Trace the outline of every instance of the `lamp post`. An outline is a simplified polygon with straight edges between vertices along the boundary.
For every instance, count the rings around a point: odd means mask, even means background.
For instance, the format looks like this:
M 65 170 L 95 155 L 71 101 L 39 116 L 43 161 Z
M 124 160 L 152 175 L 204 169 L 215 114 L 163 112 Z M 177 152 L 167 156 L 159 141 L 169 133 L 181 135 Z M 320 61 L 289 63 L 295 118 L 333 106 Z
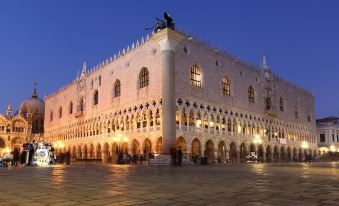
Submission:
M 121 137 L 123 136 L 121 134 L 117 134 L 114 138 L 113 136 L 113 142 L 117 143 L 118 147 L 118 153 L 123 152 L 122 150 L 121 152 L 121 144 L 123 143 L 127 143 L 128 141 L 129 140 L 125 137 Z
M 256 146 L 256 150 L 257 160 L 258 158 L 258 152 L 259 148 L 258 147 L 260 143 L 261 145 L 262 141 L 262 140 L 258 134 L 254 136 L 256 137 L 253 139 L 253 142 Z

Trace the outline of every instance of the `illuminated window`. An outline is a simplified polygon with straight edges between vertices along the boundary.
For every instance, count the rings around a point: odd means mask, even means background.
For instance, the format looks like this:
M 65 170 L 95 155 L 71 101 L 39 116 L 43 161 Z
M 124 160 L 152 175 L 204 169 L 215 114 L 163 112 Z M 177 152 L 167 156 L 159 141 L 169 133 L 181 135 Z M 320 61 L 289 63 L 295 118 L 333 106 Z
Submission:
M 119 80 L 116 80 L 114 86 L 114 97 L 119 97 L 121 94 L 121 85 Z
M 230 96 L 231 92 L 230 90 L 231 88 L 230 79 L 228 77 L 224 77 L 223 80 L 223 94 L 226 96 Z
M 139 77 L 139 87 L 140 89 L 148 86 L 149 84 L 149 72 L 147 68 L 145 67 L 143 67 L 140 72 Z
M 255 99 L 254 89 L 251 85 L 248 89 L 248 98 L 249 102 L 254 103 Z
M 192 86 L 199 87 L 201 87 L 202 83 L 202 81 L 201 83 L 202 77 L 200 69 L 198 66 L 199 65 L 193 65 L 191 69 L 191 82 Z

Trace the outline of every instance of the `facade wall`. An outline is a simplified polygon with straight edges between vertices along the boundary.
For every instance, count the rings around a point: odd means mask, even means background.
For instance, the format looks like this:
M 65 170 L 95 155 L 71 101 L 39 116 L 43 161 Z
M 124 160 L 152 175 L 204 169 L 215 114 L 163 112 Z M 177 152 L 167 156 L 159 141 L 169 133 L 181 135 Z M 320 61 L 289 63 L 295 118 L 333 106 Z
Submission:
M 317 141 L 319 149 L 322 153 L 325 152 L 331 151 L 332 152 L 339 152 L 339 126 L 336 121 L 331 121 L 327 122 L 317 123 Z M 321 137 L 322 135 L 323 139 Z
M 272 74 L 270 82 L 265 81 L 263 70 L 257 69 L 240 62 L 236 59 L 218 52 L 202 43 L 186 39 L 181 42 L 176 48 L 175 65 L 175 79 L 177 132 L 176 130 L 177 145 L 184 147 L 184 153 L 190 155 L 195 154 L 211 157 L 208 159 L 240 159 L 250 151 L 260 151 L 263 159 L 278 160 L 282 156 L 287 159 L 300 158 L 306 154 L 317 154 L 317 148 L 315 133 L 314 106 L 313 96 L 308 92 L 287 82 Z M 46 97 L 45 102 L 45 139 L 55 142 L 61 141 L 65 147 L 59 150 L 69 150 L 76 158 L 99 157 L 106 159 L 114 154 L 118 147 L 131 153 L 139 152 L 144 153 L 161 153 L 163 141 L 162 136 L 162 93 L 161 82 L 167 80 L 161 78 L 162 68 L 160 46 L 149 40 L 140 46 L 101 67 L 78 78 L 69 85 Z M 190 71 L 193 64 L 199 65 L 202 73 L 202 87 L 198 88 L 192 86 L 190 82 Z M 149 68 L 150 86 L 138 90 L 138 76 L 142 66 Z M 84 98 L 85 106 L 84 113 L 80 115 L 66 113 L 69 103 L 78 104 L 80 96 Z M 222 92 L 222 79 L 226 74 L 231 81 L 231 96 L 224 96 Z M 272 111 L 265 111 L 265 93 L 268 86 L 272 89 L 270 96 L 272 100 Z M 115 79 L 120 79 L 122 86 L 120 98 L 112 98 Z M 248 102 L 248 88 L 251 84 L 255 91 L 255 103 Z M 99 93 L 99 105 L 93 106 L 93 93 L 96 88 Z M 284 112 L 279 111 L 279 98 L 284 97 Z M 264 141 L 259 144 L 254 144 L 253 139 L 258 136 Z M 62 107 L 62 118 L 58 117 L 58 111 Z M 97 82 L 101 75 L 101 85 Z M 53 120 L 49 118 L 53 111 Z M 93 79 L 93 90 L 90 84 Z M 301 146 L 306 142 L 308 147 Z M 298 110 L 298 118 L 296 118 L 296 110 Z M 78 88 L 83 84 L 82 90 Z
M 26 121 L 26 120 L 19 116 L 12 117 L 8 117 L 0 114 L 0 153 L 1 155 L 3 149 L 9 148 L 11 150 L 15 147 L 21 147 L 23 143 L 24 143 L 29 140 L 31 135 L 29 131 L 29 127 L 27 122 Z

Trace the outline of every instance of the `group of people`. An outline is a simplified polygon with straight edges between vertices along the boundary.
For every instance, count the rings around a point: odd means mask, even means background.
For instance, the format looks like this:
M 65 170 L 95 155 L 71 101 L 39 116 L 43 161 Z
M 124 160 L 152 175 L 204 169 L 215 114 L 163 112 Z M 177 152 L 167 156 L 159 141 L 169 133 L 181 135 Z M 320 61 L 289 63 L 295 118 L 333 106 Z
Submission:
M 18 147 L 16 147 L 11 151 L 7 153 L 5 153 L 0 162 L 0 166 L 5 167 L 12 166 L 17 167 L 19 163 L 20 162 L 22 166 L 47 166 L 55 163 L 55 157 L 54 150 L 53 146 L 49 143 L 43 143 L 45 142 L 36 143 L 33 139 L 33 141 L 26 143 L 22 145 L 22 148 Z
M 154 158 L 154 154 L 152 153 L 144 153 L 146 154 L 135 153 L 132 155 L 128 154 L 127 152 L 125 153 L 119 152 L 117 155 L 117 164 L 141 164 L 145 161 L 149 161 L 149 160 Z M 109 162 L 112 162 L 112 158 L 110 156 L 109 158 Z

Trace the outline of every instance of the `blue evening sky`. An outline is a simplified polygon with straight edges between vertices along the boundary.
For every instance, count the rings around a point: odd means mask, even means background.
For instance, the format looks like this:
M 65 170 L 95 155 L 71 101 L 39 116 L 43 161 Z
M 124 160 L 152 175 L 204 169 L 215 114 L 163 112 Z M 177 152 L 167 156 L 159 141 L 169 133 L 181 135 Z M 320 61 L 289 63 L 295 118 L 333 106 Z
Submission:
M 153 25 L 155 16 L 161 17 L 164 10 L 168 11 L 174 19 L 177 26 L 193 34 L 258 65 L 263 52 L 267 53 L 269 64 L 278 75 L 303 87 L 315 93 L 317 118 L 332 115 L 339 116 L 339 95 L 338 91 L 339 67 L 339 1 L 331 0 L 323 1 L 297 0 L 266 0 L 202 1 L 162 0 L 134 1 L 126 0 L 120 1 L 102 0 L 98 1 L 72 0 L 57 0 L 53 1 L 37 0 L 0 0 L 0 112 L 5 112 L 8 102 L 12 103 L 15 112 L 21 100 L 30 97 L 34 81 L 38 81 L 38 91 L 41 98 L 69 82 L 75 78 L 84 61 L 90 68 L 148 33 L 143 28 Z

